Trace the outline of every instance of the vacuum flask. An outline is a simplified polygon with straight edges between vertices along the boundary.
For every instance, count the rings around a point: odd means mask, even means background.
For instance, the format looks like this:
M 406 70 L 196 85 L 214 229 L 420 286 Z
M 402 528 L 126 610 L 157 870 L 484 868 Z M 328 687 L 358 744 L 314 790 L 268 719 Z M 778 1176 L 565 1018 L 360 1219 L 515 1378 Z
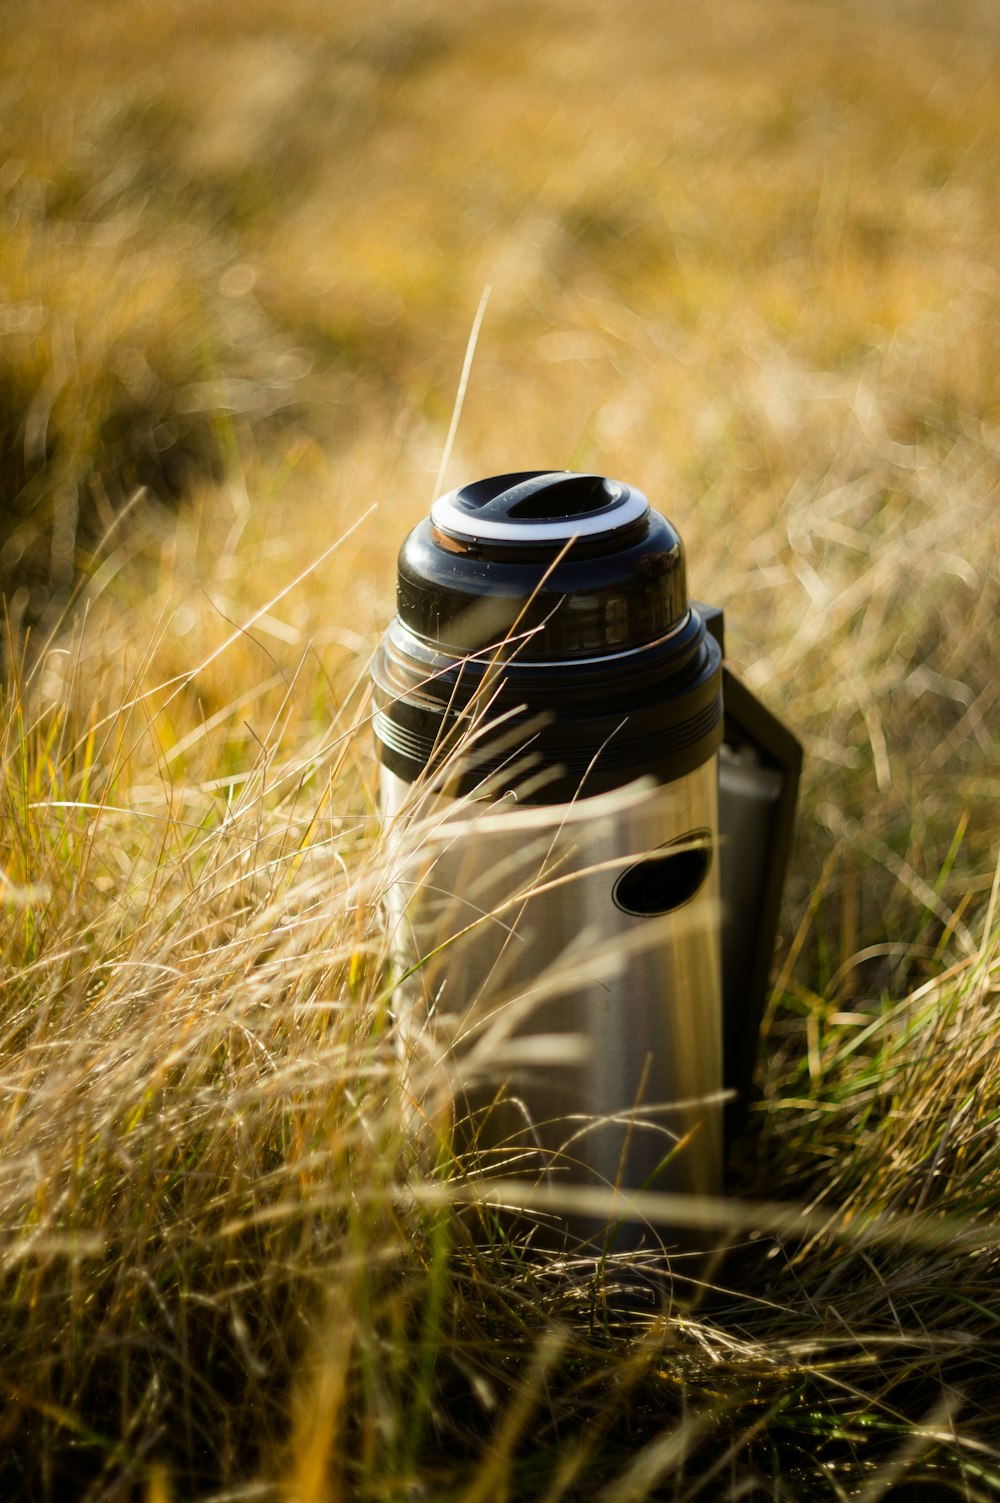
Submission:
M 684 550 L 678 533 L 635 487 L 594 475 L 529 470 L 481 480 L 440 497 L 401 546 L 396 613 L 381 643 L 374 669 L 382 806 L 390 828 L 402 808 L 422 807 L 419 843 L 401 863 L 388 900 L 398 952 L 406 957 L 399 1022 L 419 1080 L 446 1070 L 457 1142 L 469 1173 L 543 1179 L 554 1185 L 718 1195 L 722 1187 L 725 1088 L 733 1082 L 745 1097 L 774 931 L 797 772 L 794 742 L 740 686 L 724 695 L 722 613 L 689 600 Z M 621 1250 L 660 1243 L 671 1229 L 567 1213 L 552 1228 L 564 1245 Z M 725 860 L 727 821 L 747 845 L 745 859 Z M 740 923 L 725 923 L 725 910 L 742 903 Z M 727 1062 L 723 1027 L 734 1029 Z

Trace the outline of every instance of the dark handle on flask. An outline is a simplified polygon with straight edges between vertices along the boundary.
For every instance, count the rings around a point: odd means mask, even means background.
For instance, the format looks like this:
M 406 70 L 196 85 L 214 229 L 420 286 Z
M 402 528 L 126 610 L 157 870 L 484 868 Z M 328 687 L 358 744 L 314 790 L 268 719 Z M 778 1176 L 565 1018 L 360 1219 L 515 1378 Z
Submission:
M 736 1094 L 726 1107 L 726 1138 L 730 1144 L 745 1124 L 751 1093 L 758 1038 L 767 1000 L 782 897 L 792 839 L 803 752 L 798 739 L 724 666 L 723 673 L 724 737 L 720 755 L 720 886 L 722 905 L 722 948 L 725 1087 Z M 707 627 L 724 650 L 723 614 L 718 608 L 699 606 Z

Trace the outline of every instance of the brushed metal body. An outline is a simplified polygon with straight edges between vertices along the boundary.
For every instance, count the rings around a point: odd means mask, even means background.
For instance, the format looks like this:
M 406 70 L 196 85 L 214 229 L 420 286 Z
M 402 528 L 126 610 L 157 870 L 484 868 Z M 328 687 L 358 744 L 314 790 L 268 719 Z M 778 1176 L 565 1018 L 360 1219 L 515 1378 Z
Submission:
M 570 804 L 518 806 L 509 802 L 438 801 L 400 820 L 400 811 L 413 802 L 411 786 L 383 767 L 381 794 L 389 841 L 395 842 L 398 876 L 388 898 L 396 952 L 408 974 L 400 989 L 399 1020 L 409 1059 L 408 1076 L 415 1098 L 430 1097 L 445 1078 L 456 1140 L 471 1173 L 526 1176 L 530 1181 L 715 1195 L 721 1191 L 723 1066 L 718 854 L 718 762 L 714 755 L 698 769 L 663 787 L 638 784 Z M 638 861 L 699 832 L 712 857 L 697 893 L 675 910 L 651 918 L 623 912 L 614 899 L 616 881 Z M 615 1250 L 674 1242 L 670 1229 L 625 1221 L 613 1232 Z M 607 1223 L 568 1215 L 559 1221 L 559 1237 L 593 1247 L 606 1245 Z

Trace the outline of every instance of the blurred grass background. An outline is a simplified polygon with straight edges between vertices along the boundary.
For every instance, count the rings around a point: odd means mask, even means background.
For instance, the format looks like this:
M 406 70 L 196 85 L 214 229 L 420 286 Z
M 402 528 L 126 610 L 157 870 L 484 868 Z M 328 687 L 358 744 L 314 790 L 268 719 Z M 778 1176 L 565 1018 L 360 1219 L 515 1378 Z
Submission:
M 995 1258 L 983 1235 L 997 1208 L 994 936 L 987 915 L 997 850 L 1000 551 L 1000 14 L 987 0 L 599 5 L 588 0 L 350 3 L 7 0 L 0 72 L 0 589 L 4 593 L 5 1345 L 10 1495 L 60 1497 L 77 1467 L 94 1497 L 179 1488 L 178 1496 L 578 1497 L 844 1497 L 997 1495 Z M 795 1191 L 843 1228 L 854 1216 L 941 1206 L 954 1220 L 954 1248 L 884 1253 L 829 1237 L 760 1243 L 728 1316 L 659 1326 L 626 1352 L 539 1328 L 564 1295 L 452 1262 L 436 1211 L 411 1226 L 392 1191 L 404 1139 L 382 1079 L 378 896 L 387 876 L 374 833 L 372 749 L 363 725 L 366 661 L 392 606 L 395 550 L 435 493 L 470 329 L 486 288 L 488 302 L 445 483 L 532 465 L 594 470 L 637 483 L 683 532 L 694 594 L 724 605 L 733 664 L 807 742 L 804 808 L 762 1075 L 765 1099 L 740 1172 L 758 1200 Z M 308 1337 L 322 1320 L 355 1333 L 314 1362 Z M 524 1434 L 539 1405 L 548 1417 L 536 1446 Z

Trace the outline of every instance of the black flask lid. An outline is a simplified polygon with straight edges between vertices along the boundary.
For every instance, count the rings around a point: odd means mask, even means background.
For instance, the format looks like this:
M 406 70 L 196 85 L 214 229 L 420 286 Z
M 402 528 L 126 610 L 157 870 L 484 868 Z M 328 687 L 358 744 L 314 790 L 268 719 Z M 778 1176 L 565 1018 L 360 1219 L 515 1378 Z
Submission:
M 636 488 L 598 476 L 562 471 L 522 471 L 477 481 L 442 496 L 433 505 L 430 517 L 411 532 L 400 553 L 397 598 L 398 619 L 421 640 L 444 652 L 467 653 L 516 636 L 518 662 L 556 662 L 598 657 L 650 646 L 683 625 L 688 615 L 684 553 L 679 535 Z
M 396 617 L 383 640 L 375 666 L 376 729 L 386 767 L 411 781 L 446 761 L 465 736 L 459 791 L 470 791 L 508 762 L 521 734 L 534 768 L 547 772 L 532 801 L 554 802 L 623 785 L 645 774 L 667 782 L 706 762 L 722 739 L 721 652 L 688 602 L 683 548 L 676 530 L 635 487 L 595 475 L 532 469 L 479 480 L 443 495 L 405 540 L 399 556 Z M 501 728 L 499 734 L 483 733 L 484 714 Z

